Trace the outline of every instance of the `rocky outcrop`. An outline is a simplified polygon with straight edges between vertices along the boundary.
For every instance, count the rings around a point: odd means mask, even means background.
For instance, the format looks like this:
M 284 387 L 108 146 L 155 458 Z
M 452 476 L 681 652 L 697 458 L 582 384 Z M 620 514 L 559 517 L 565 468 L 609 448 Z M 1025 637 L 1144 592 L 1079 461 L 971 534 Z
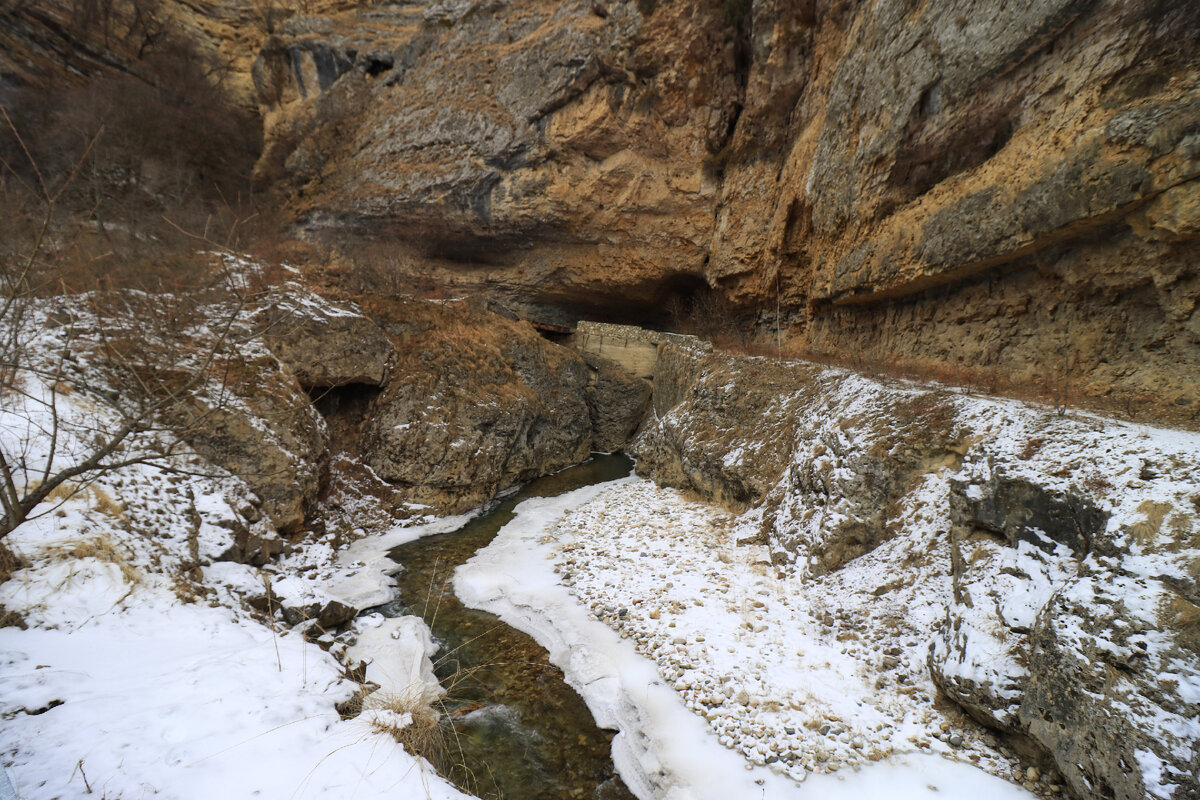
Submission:
M 327 428 L 294 374 L 269 352 L 244 298 L 215 291 L 150 294 L 142 291 L 120 290 L 57 298 L 53 326 L 71 326 L 72 346 L 62 350 L 94 373 L 64 372 L 88 391 L 96 393 L 136 433 L 163 437 L 135 452 L 135 460 L 173 470 L 232 475 L 241 480 L 225 487 L 229 509 L 190 509 L 197 531 L 203 517 L 223 532 L 208 531 L 204 539 L 221 543 L 224 558 L 261 564 L 283 547 L 275 533 L 297 534 L 315 505 L 327 456 Z M 169 457 L 196 458 L 194 464 L 171 464 Z M 307 293 L 289 295 L 299 300 Z
M 326 455 L 326 427 L 293 374 L 267 353 L 257 355 L 237 354 L 237 363 L 219 365 L 237 374 L 216 395 L 198 394 L 172 413 L 172 423 L 198 455 L 242 478 L 260 499 L 262 511 L 280 532 L 298 532 L 316 500 Z
M 325 388 L 357 383 L 379 386 L 383 383 L 392 348 L 391 343 L 381 329 L 354 306 L 324 301 L 319 303 L 286 296 L 277 299 L 256 314 L 256 323 L 261 326 L 263 338 L 273 354 L 289 368 L 303 386 Z
M 726 356 L 706 354 L 691 347 L 665 344 L 661 348 L 654 386 L 654 420 L 648 421 L 630 447 L 637 460 L 637 472 L 662 484 L 692 490 L 704 497 L 742 508 L 761 501 L 786 467 L 795 432 L 795 419 L 781 412 L 789 391 L 796 385 L 799 371 L 763 359 L 746 362 Z M 726 379 L 742 365 L 754 379 L 733 385 Z M 776 424 L 756 432 L 743 424 L 751 418 L 770 419 Z
M 516 483 L 584 460 L 591 449 L 592 433 L 586 396 L 590 371 L 578 354 L 544 340 L 527 324 L 508 321 L 469 301 L 436 304 L 413 300 L 383 299 L 367 308 L 397 342 L 393 376 L 370 409 L 360 443 L 363 461 L 383 478 L 404 488 L 410 500 L 448 512 L 462 512 L 490 500 L 497 492 Z
M 584 353 L 584 360 L 592 370 L 585 393 L 592 433 L 592 449 L 603 452 L 613 452 L 623 449 L 638 428 L 649 409 L 652 387 L 648 381 L 631 375 L 612 362 L 601 357 Z
M 950 406 L 936 394 L 918 392 L 885 401 L 878 386 L 849 373 L 831 371 L 812 365 L 703 354 L 666 344 L 660 349 L 660 379 L 655 383 L 657 418 L 635 441 L 631 451 L 639 458 L 637 470 L 661 483 L 695 490 L 703 496 L 740 507 L 754 507 L 761 518 L 757 529 L 746 537 L 772 544 L 775 558 L 783 563 L 797 560 L 812 573 L 827 572 L 874 548 L 887 537 L 887 517 L 917 476 L 954 461 L 960 448 Z
M 877 381 L 813 365 L 714 355 L 662 345 L 655 387 L 656 411 L 633 443 L 640 473 L 743 509 L 737 536 L 769 544 L 776 563 L 817 580 L 835 579 L 841 566 L 867 552 L 891 554 L 901 575 L 930 560 L 942 561 L 946 600 L 942 622 L 927 631 L 929 674 L 939 690 L 983 724 L 996 729 L 1026 758 L 1053 770 L 1079 798 L 1189 797 L 1196 794 L 1200 733 L 1197 565 L 1200 561 L 1200 474 L 1193 456 L 1200 444 L 1195 434 L 1141 428 L 1009 402 Z
M 296 18 L 274 30 L 254 73 L 268 128 L 262 180 L 275 182 L 301 230 L 342 241 L 368 229 L 406 252 L 413 269 L 452 284 L 507 296 L 513 305 L 566 320 L 583 315 L 664 321 L 711 286 L 735 301 L 745 320 L 786 329 L 793 346 L 860 360 L 1195 424 L 1200 404 L 1188 371 L 1200 358 L 1197 324 L 1197 104 L 1198 12 L 1189 2 L 1052 1 L 1003 4 L 950 0 L 916 6 L 900 1 L 731 4 L 519 1 L 497 5 L 478 2 L 383 9 L 372 14 Z
M 1156 796 L 1190 797 L 1200 793 L 1200 755 L 1196 751 L 1196 721 L 1200 706 L 1195 692 L 1200 609 L 1154 580 L 1135 579 L 1106 570 L 1068 582 L 1042 611 L 1031 634 L 1029 678 L 1018 716 L 1031 737 L 1047 749 L 1079 796 L 1129 799 Z

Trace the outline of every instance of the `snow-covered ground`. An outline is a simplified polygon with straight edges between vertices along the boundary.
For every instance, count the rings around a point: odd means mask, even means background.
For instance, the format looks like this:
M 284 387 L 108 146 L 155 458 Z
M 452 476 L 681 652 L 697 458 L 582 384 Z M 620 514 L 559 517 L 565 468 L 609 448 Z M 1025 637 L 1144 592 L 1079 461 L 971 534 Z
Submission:
M 68 482 L 3 541 L 24 562 L 0 588 L 0 759 L 22 800 L 83 797 L 140 798 L 465 798 L 422 761 L 406 753 L 392 737 L 378 731 L 404 720 L 343 719 L 338 709 L 360 689 L 334 654 L 303 636 L 307 624 L 282 624 L 277 603 L 285 600 L 360 603 L 365 595 L 391 598 L 377 558 L 369 568 L 354 558 L 338 561 L 332 534 L 294 545 L 290 553 L 261 567 L 225 560 L 239 528 L 269 538 L 275 536 L 264 517 L 248 511 L 251 491 L 243 481 L 194 456 L 179 456 Z M 88 451 L 93 433 L 114 429 L 120 423 L 106 403 L 62 385 L 50 386 L 26 372 L 0 398 L 0 444 L 9 458 L 24 460 L 35 476 L 53 446 L 60 466 Z M 379 683 L 427 678 L 428 635 L 418 619 L 388 624 L 369 618 L 358 624 L 361 656 L 381 634 L 405 648 L 406 657 L 374 668 Z M 132 438 L 124 452 L 163 451 L 168 434 L 160 432 Z M 39 345 L 52 357 L 61 345 L 48 326 Z M 156 467 L 170 466 L 193 474 L 166 474 Z M 340 646 L 326 635 L 321 643 L 336 653 Z
M 1200 436 L 1030 410 L 1022 404 L 962 398 L 952 405 L 978 435 L 960 463 L 932 467 L 905 490 L 884 543 L 827 574 L 778 556 L 783 539 L 819 546 L 833 516 L 858 513 L 849 502 L 816 512 L 789 481 L 809 466 L 850 487 L 860 471 L 826 452 L 822 436 L 797 436 L 791 471 L 781 479 L 774 552 L 745 542 L 762 529 L 761 508 L 738 516 L 636 477 L 523 503 L 495 541 L 456 573 L 456 591 L 466 603 L 489 610 L 540 640 L 603 725 L 618 730 L 613 756 L 627 784 L 641 799 L 688 800 L 743 798 L 1011 798 L 1056 795 L 1062 787 L 1031 769 L 937 693 L 929 677 L 931 660 L 946 652 L 930 635 L 949 616 L 973 637 L 955 667 L 965 678 L 999 684 L 1024 669 L 992 617 L 1024 630 L 1078 566 L 1075 556 L 1022 541 L 1004 546 L 986 537 L 964 543 L 965 574 L 989 603 L 955 603 L 949 495 L 979 499 L 998 471 L 1092 498 L 1111 515 L 1105 535 L 1123 546 L 1087 557 L 1098 582 L 1119 574 L 1122 600 L 1153 628 L 1157 606 L 1132 600 L 1161 577 L 1184 579 L 1186 555 L 1159 528 L 1187 528 L 1200 486 Z M 285 623 L 279 608 L 371 607 L 393 598 L 389 549 L 414 538 L 459 527 L 466 517 L 422 520 L 373 537 L 388 512 L 344 483 L 355 472 L 334 470 L 329 504 L 343 509 L 325 534 L 305 533 L 268 561 L 234 553 L 236 532 L 282 544 L 246 482 L 192 455 L 158 461 L 182 471 L 167 475 L 152 465 L 135 465 L 65 487 L 4 541 L 24 562 L 0 588 L 0 757 L 23 799 L 76 797 L 465 798 L 383 732 L 413 720 L 403 709 L 437 697 L 428 661 L 435 648 L 420 620 L 362 617 L 341 638 L 312 631 L 313 621 Z M 53 447 L 68 464 L 118 421 L 98 398 L 25 376 L 0 402 L 0 447 L 36 465 Z M 830 397 L 859 405 L 826 415 L 842 454 L 868 451 L 838 420 L 881 418 L 896 401 L 895 390 L 855 377 Z M 1191 661 L 1171 667 L 1178 695 L 1193 704 L 1200 686 Z M 383 688 L 359 704 L 347 664 L 369 659 L 365 677 Z M 1188 747 L 1200 740 L 1194 717 L 1162 717 Z M 169 434 L 159 431 L 130 440 L 133 452 L 170 450 Z M 720 456 L 731 469 L 747 454 L 739 447 Z M 46 327 L 47 353 L 61 351 L 55 328 Z M 343 719 L 346 704 L 366 707 L 360 718 Z M 1142 771 L 1163 771 L 1148 753 Z
M 164 481 L 152 469 L 127 470 L 62 506 L 57 513 L 16 529 L 9 542 L 30 564 L 0 586 L 0 602 L 7 612 L 19 614 L 26 628 L 0 627 L 0 754 L 23 800 L 84 796 L 209 798 L 218 797 L 318 798 L 464 797 L 368 722 L 341 719 L 336 706 L 351 699 L 359 685 L 343 677 L 343 664 L 317 645 L 249 610 L 238 595 L 268 575 L 256 567 L 220 562 L 204 569 L 204 578 L 192 581 L 171 568 L 187 557 L 186 513 L 166 490 L 154 503 Z M 217 486 L 212 494 L 197 496 L 197 506 L 223 501 Z M 152 538 L 138 530 L 142 521 L 155 525 Z M 96 496 L 110 497 L 103 509 L 96 507 Z
M 624 780 L 639 797 L 687 799 L 745 797 L 805 798 L 930 797 L 1017 798 L 1029 793 L 990 774 L 1013 770 L 981 731 L 935 709 L 929 680 L 919 672 L 921 601 L 929 600 L 928 615 L 938 606 L 921 593 L 947 591 L 948 582 L 879 602 L 877 572 L 865 563 L 859 576 L 843 575 L 839 586 L 809 585 L 777 572 L 760 548 L 733 545 L 730 515 L 639 478 L 629 478 L 552 498 L 525 501 L 492 544 L 456 572 L 455 591 L 467 604 L 486 609 L 537 638 L 587 702 L 600 725 L 621 730 L 614 740 L 614 757 Z M 888 678 L 878 683 L 872 663 L 884 637 L 890 641 Z M 868 616 L 893 618 L 891 627 L 878 632 Z

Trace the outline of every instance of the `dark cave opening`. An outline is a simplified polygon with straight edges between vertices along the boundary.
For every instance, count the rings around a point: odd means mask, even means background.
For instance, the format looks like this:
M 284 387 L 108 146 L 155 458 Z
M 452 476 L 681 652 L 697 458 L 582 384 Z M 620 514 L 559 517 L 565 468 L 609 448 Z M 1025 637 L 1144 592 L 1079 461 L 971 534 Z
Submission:
M 329 430 L 331 450 L 357 453 L 358 438 L 370 407 L 383 390 L 380 386 L 366 383 L 350 383 L 338 386 L 309 386 L 305 388 L 313 405 L 325 420 Z

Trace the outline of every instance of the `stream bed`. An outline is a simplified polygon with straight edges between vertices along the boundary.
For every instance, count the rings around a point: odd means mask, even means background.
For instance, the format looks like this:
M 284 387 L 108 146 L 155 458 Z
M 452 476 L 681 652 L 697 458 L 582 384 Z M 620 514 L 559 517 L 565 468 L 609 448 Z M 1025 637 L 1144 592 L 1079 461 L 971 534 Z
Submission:
M 452 592 L 453 570 L 491 542 L 499 530 L 513 518 L 516 505 L 527 498 L 551 496 L 628 475 L 633 463 L 624 455 L 599 455 L 575 467 L 532 481 L 456 531 L 423 538 L 394 548 L 389 555 L 405 567 L 397 577 L 401 596 L 381 611 L 390 616 L 413 614 L 423 617 L 441 648 L 434 659 L 437 676 L 447 691 L 443 699 L 446 714 L 444 769 L 461 788 L 487 800 L 635 800 L 614 769 L 611 757 L 612 732 L 599 729 L 581 698 L 564 682 L 562 672 L 548 661 L 547 653 L 531 637 L 506 625 L 497 616 L 465 607 Z

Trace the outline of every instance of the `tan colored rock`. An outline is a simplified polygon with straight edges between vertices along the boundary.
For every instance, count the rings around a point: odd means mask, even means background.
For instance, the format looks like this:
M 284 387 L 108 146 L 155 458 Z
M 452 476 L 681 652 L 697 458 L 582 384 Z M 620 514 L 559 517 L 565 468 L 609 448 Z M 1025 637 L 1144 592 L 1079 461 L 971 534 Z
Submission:
M 354 14 L 279 26 L 255 68 L 267 129 L 266 149 L 259 176 L 276 184 L 301 227 L 315 235 L 367 224 L 417 253 L 424 263 L 474 286 L 484 281 L 513 297 L 581 311 L 599 304 L 624 313 L 661 313 L 672 292 L 671 276 L 689 276 L 699 286 L 713 216 L 714 186 L 703 171 L 704 154 L 719 149 L 735 117 L 738 90 L 731 34 L 716 8 L 668 4 L 646 21 L 632 3 L 612 4 L 599 13 L 591 3 L 522 0 L 500 5 L 479 2 L 379 11 L 369 24 Z M 353 51 L 393 53 L 392 69 L 345 70 Z M 309 54 L 322 54 L 329 79 L 304 79 Z M 463 273 L 463 263 L 488 265 Z
M 405 273 L 465 290 L 501 295 L 523 314 L 567 324 L 584 317 L 670 323 L 670 306 L 715 286 L 755 325 L 829 357 L 1107 407 L 1128 415 L 1200 425 L 1200 399 L 1191 380 L 1200 355 L 1192 330 L 1199 295 L 1197 214 L 1200 7 L 1191 2 L 935 0 L 931 3 L 757 0 L 740 23 L 715 4 L 684 0 L 641 12 L 634 2 L 440 0 L 423 5 L 364 5 L 348 0 L 296 4 L 222 0 L 201 4 L 163 0 L 168 16 L 206 52 L 231 64 L 226 85 L 246 105 L 252 92 L 265 124 L 265 151 L 257 169 L 258 181 L 289 213 L 300 235 L 348 245 L 365 237 L 406 255 Z M 64 3 L 25 4 L 6 12 L 0 70 L 55 74 L 61 52 L 83 73 L 122 61 L 89 36 L 63 39 Z
M 279 31 L 262 58 L 276 61 L 259 93 L 269 122 L 265 173 L 277 177 L 298 222 L 311 235 L 334 235 L 370 226 L 410 249 L 416 269 L 461 288 L 503 294 L 527 313 L 566 321 L 590 315 L 668 321 L 667 305 L 713 284 L 738 303 L 749 323 L 784 327 L 793 346 L 918 373 L 956 376 L 1030 394 L 1057 394 L 1139 415 L 1195 424 L 1200 404 L 1188 378 L 1200 355 L 1185 329 L 1200 296 L 1193 211 L 1197 158 L 1195 39 L 1177 35 L 1200 24 L 1193 4 L 1054 1 L 998 5 L 977 0 L 944 0 L 920 6 L 884 0 L 867 4 L 755 2 L 746 39 L 714 8 L 695 3 L 664 3 L 645 18 L 631 4 L 593 5 L 526 0 L 501 6 L 467 3 L 379 13 L 371 24 L 346 14 Z M 393 68 L 345 68 L 354 49 L 393 53 Z M 320 96 L 287 87 L 297 76 Z
M 379 385 L 383 383 L 392 350 L 391 343 L 381 329 L 352 305 L 324 301 L 318 304 L 296 297 L 283 295 L 257 313 L 256 322 L 261 326 L 264 340 L 274 355 L 282 361 L 305 387 L 333 387 L 354 383 Z
M 384 391 L 372 404 L 361 437 L 362 460 L 384 479 L 398 486 L 412 502 L 427 504 L 442 512 L 457 513 L 483 504 L 504 488 L 585 460 L 590 450 L 592 432 L 586 395 L 590 372 L 577 353 L 544 340 L 528 324 L 508 321 L 471 302 L 432 303 L 388 297 L 366 307 L 396 340 L 396 363 Z
M 293 374 L 270 355 L 243 355 L 234 369 L 238 371 L 237 378 L 229 382 L 219 398 L 200 394 L 172 414 L 176 426 L 199 455 L 243 479 L 261 500 L 261 509 L 277 529 L 285 533 L 295 533 L 303 525 L 317 497 L 326 452 L 326 427 Z

